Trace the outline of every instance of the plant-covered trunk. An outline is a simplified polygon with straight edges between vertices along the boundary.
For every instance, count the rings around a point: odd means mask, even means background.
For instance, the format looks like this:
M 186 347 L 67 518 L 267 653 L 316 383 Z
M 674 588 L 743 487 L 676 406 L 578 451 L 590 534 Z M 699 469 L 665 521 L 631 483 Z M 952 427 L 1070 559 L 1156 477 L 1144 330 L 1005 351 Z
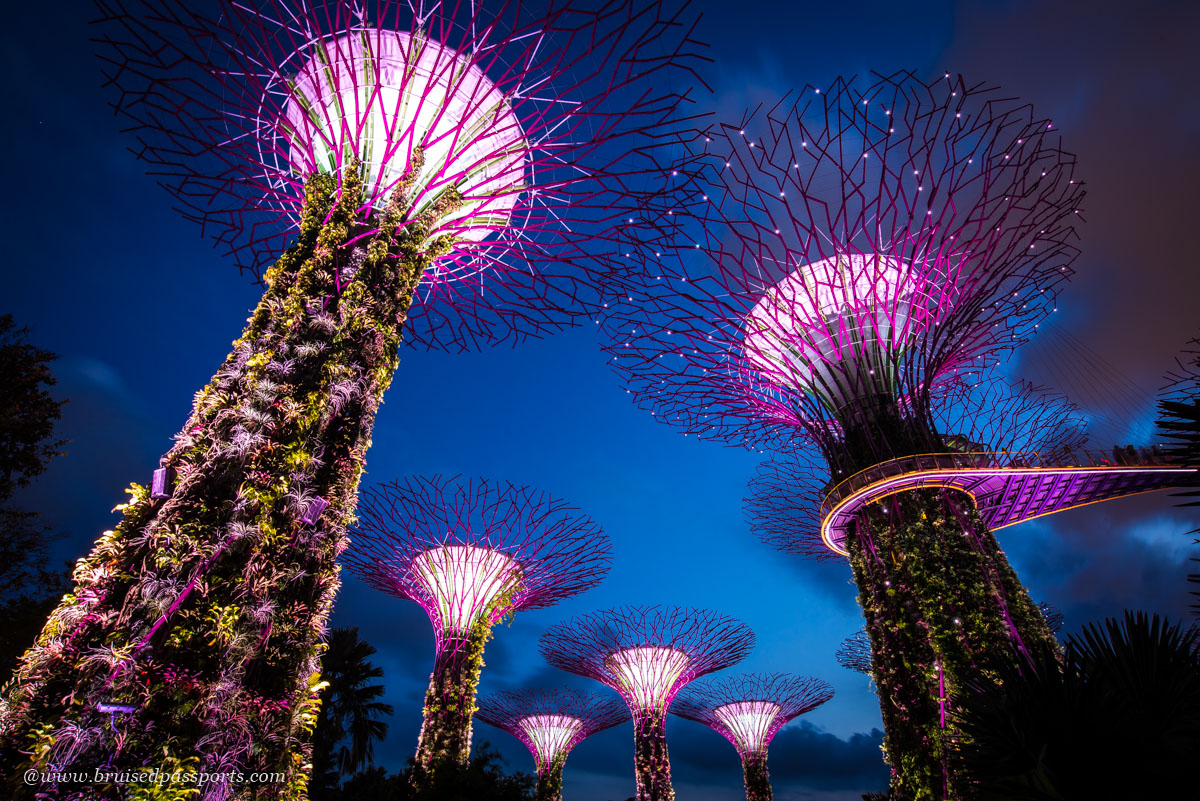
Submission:
M 473 628 L 467 637 L 439 650 L 426 694 L 423 718 L 412 775 L 413 787 L 419 791 L 431 790 L 442 785 L 443 781 L 468 765 L 470 756 L 473 716 L 476 709 L 477 688 L 484 662 L 483 657 L 486 644 L 491 635 L 490 622 L 486 614 Z
M 674 793 L 671 783 L 670 766 L 665 733 L 665 711 L 655 710 L 641 710 L 635 718 L 635 769 L 637 801 L 673 801 Z
M 773 796 L 767 764 L 767 753 L 765 750 L 760 752 L 749 752 L 742 754 L 742 762 L 746 795 L 747 801 L 772 801 Z
M 539 762 L 537 773 L 537 783 L 535 801 L 562 801 L 562 777 L 567 754 L 563 753 L 556 756 L 547 762 Z
M 193 414 L 162 461 L 169 477 L 162 494 L 134 484 L 120 521 L 75 568 L 75 589 L 59 604 L 19 668 L 0 706 L 0 766 L 10 798 L 64 798 L 82 788 L 89 798 L 126 798 L 126 787 L 99 782 L 24 785 L 20 778 L 27 769 L 208 772 L 225 776 L 200 787 L 200 801 L 270 796 L 297 799 L 305 797 L 310 735 L 318 704 L 320 636 L 339 585 L 336 559 L 344 544 L 377 408 L 395 370 L 402 327 L 423 270 L 449 243 L 424 241 L 431 220 L 415 220 L 398 231 L 404 191 L 380 214 L 360 208 L 361 192 L 353 165 L 340 186 L 328 175 L 310 178 L 297 241 L 267 273 L 267 290 L 225 363 L 195 399 Z M 251 784 L 237 778 L 255 772 L 277 773 L 278 781 Z M 171 783 L 177 793 L 199 784 Z
M 948 489 L 919 489 L 890 496 L 864 509 L 847 543 L 872 649 L 873 676 L 879 693 L 885 730 L 884 750 L 892 769 L 892 792 L 903 801 L 956 798 L 962 795 L 961 781 L 947 770 L 947 748 L 954 733 L 952 711 L 956 689 L 971 676 L 989 672 L 997 659 L 1028 652 L 1033 645 L 1053 645 L 1055 640 L 1037 606 L 1033 603 L 967 495 Z

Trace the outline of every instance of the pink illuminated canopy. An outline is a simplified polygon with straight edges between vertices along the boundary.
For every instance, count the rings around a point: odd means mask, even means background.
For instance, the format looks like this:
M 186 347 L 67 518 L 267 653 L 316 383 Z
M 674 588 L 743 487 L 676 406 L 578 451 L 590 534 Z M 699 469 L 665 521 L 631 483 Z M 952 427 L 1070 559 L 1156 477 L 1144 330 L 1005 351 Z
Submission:
M 410 216 L 418 216 L 451 187 L 463 197 L 462 205 L 438 225 L 439 232 L 453 231 L 457 239 L 478 241 L 504 226 L 524 186 L 524 161 L 529 148 L 518 120 L 507 99 L 470 59 L 424 35 L 364 28 L 348 34 L 317 41 L 308 48 L 310 56 L 289 80 L 291 91 L 285 111 L 289 160 L 296 175 L 341 171 L 350 155 L 361 159 L 372 202 L 381 207 L 413 165 L 415 151 L 422 150 L 423 164 L 410 190 Z

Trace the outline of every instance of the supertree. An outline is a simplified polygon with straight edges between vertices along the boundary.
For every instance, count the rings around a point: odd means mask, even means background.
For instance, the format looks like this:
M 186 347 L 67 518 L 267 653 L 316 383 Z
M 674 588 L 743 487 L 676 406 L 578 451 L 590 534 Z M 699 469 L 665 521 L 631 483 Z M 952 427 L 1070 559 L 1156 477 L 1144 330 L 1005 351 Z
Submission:
M 599 681 L 617 691 L 628 705 L 634 724 L 636 799 L 640 801 L 670 801 L 674 798 L 665 733 L 666 712 L 677 693 L 696 678 L 738 663 L 752 650 L 755 640 L 753 632 L 744 624 L 711 611 L 688 608 L 652 606 L 648 607 L 622 607 L 584 615 L 548 628 L 540 642 L 541 653 L 554 667 Z
M 946 770 L 945 698 L 994 653 L 1051 640 L 1051 634 L 981 517 L 970 492 L 943 478 L 963 467 L 1005 464 L 1001 448 L 981 435 L 1009 423 L 979 398 L 995 390 L 1001 358 L 1029 337 L 1055 305 L 1058 286 L 1070 273 L 1082 188 L 1052 124 L 994 91 L 948 75 L 928 83 L 904 73 L 863 83 L 840 81 L 807 89 L 763 113 L 697 133 L 686 143 L 705 158 L 675 211 L 677 246 L 661 256 L 612 311 L 607 349 L 628 387 L 656 416 L 699 435 L 781 451 L 811 477 L 800 493 L 821 501 L 808 507 L 827 544 L 849 554 L 870 637 L 886 732 L 885 747 L 898 797 L 944 797 L 958 792 Z M 1043 457 L 1073 436 L 1058 430 L 1069 409 L 1018 387 L 1003 389 L 1035 421 Z M 887 464 L 917 478 L 868 498 L 836 495 L 846 524 L 829 532 L 828 496 L 839 488 L 857 493 L 864 477 L 887 476 Z M 966 432 L 945 423 L 969 408 L 983 408 L 986 423 Z M 893 460 L 943 453 L 944 470 L 915 470 Z M 796 497 L 781 476 L 783 506 L 796 508 Z
M 630 714 L 619 698 L 599 693 L 587 694 L 573 690 L 540 690 L 502 691 L 480 700 L 476 717 L 513 735 L 528 748 L 536 763 L 537 778 L 536 801 L 561 801 L 563 769 L 570 751 L 579 743 L 593 734 L 629 720 Z
M 614 271 L 637 262 L 623 257 L 653 239 L 659 144 L 668 144 L 685 97 L 670 89 L 695 52 L 685 11 L 658 0 L 612 0 L 586 11 L 548 0 L 542 10 L 511 0 L 487 5 L 419 0 L 216 0 L 208 7 L 181 0 L 100 1 L 99 48 L 116 113 L 136 136 L 136 152 L 189 218 L 265 285 L 265 293 L 225 362 L 195 400 L 192 412 L 147 488 L 134 485 L 121 521 L 76 568 L 75 585 L 22 662 L 0 708 L 0 774 L 18 777 L 24 769 L 100 764 L 129 769 L 283 772 L 289 798 L 304 793 L 307 738 L 317 701 L 321 633 L 339 583 L 335 559 L 344 544 L 377 408 L 398 364 L 399 340 L 454 350 L 538 335 L 580 320 L 598 308 Z M 248 792 L 223 779 L 204 784 L 204 800 Z M 15 796 L 56 790 L 16 784 Z
M 705 680 L 688 686 L 677 696 L 670 709 L 672 713 L 708 726 L 729 740 L 741 757 L 747 801 L 770 801 L 773 797 L 767 764 L 767 752 L 773 737 L 786 723 L 830 700 L 834 694 L 832 687 L 820 679 L 782 674 L 746 674 Z
M 491 481 L 448 479 L 436 477 L 411 477 L 365 490 L 359 508 L 359 522 L 350 530 L 354 541 L 346 562 L 352 573 L 379 591 L 418 603 L 428 614 L 435 633 L 435 655 L 415 761 L 417 786 L 434 786 L 445 769 L 467 764 L 476 692 L 483 664 L 484 649 L 496 622 L 523 609 L 545 607 L 593 587 L 605 576 L 611 557 L 609 540 L 592 520 L 564 502 L 539 491 Z

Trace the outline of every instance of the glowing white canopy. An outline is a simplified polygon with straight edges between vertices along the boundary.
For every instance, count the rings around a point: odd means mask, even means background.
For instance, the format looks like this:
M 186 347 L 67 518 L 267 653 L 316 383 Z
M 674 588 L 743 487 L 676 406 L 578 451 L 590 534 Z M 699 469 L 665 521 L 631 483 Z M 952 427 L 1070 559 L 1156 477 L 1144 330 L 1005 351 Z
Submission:
M 842 254 L 798 267 L 767 291 L 746 317 L 743 345 L 748 361 L 774 383 L 829 398 L 838 405 L 861 395 L 888 391 L 891 387 L 895 364 L 894 354 L 911 335 L 916 320 L 910 320 L 915 280 L 912 267 L 886 255 Z
M 767 748 L 767 736 L 771 726 L 781 708 L 779 704 L 768 701 L 740 701 L 718 707 L 712 712 L 732 735 L 736 746 L 741 753 L 762 752 Z
M 492 611 L 498 599 L 504 594 L 516 588 L 520 579 L 520 565 L 508 555 L 486 548 L 467 545 L 444 545 L 419 553 L 412 561 L 412 567 L 424 588 L 436 603 L 436 612 L 445 631 L 464 634 L 486 613 Z
M 549 714 L 527 716 L 519 720 L 519 724 L 535 746 L 535 758 L 542 763 L 548 763 L 567 751 L 571 740 L 583 729 L 583 722 L 577 718 L 567 715 Z
M 687 654 L 677 649 L 659 646 L 639 646 L 614 652 L 606 658 L 606 667 L 617 676 L 622 694 L 632 699 L 635 705 L 642 709 L 665 707 L 669 694 L 690 662 Z
M 469 58 L 420 34 L 367 29 L 314 43 L 315 54 L 294 75 L 285 114 L 290 129 L 288 159 L 296 173 L 337 172 L 351 154 L 362 159 L 368 195 L 376 206 L 382 206 L 408 168 L 414 147 L 424 147 L 424 164 L 410 191 L 412 217 L 422 212 L 448 188 L 456 188 L 464 199 L 461 207 L 444 217 L 442 233 L 451 232 L 460 240 L 479 241 L 505 225 L 524 185 L 524 160 L 529 148 L 519 122 L 506 97 Z

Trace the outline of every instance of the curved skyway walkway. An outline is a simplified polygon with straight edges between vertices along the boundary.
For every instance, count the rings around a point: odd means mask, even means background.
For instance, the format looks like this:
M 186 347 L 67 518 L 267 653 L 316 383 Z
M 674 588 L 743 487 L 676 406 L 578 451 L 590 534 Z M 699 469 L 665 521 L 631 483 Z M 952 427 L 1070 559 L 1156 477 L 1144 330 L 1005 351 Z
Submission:
M 828 493 L 821 507 L 821 537 L 827 546 L 845 556 L 844 540 L 853 519 L 863 506 L 900 491 L 924 487 L 949 487 L 973 496 L 980 514 L 993 531 L 1031 519 L 1100 501 L 1179 486 L 1200 471 L 1170 462 L 1158 447 L 1144 448 L 1117 446 L 1110 451 L 1088 450 L 1052 453 L 1022 452 L 935 453 L 904 457 L 877 464 L 842 481 Z

